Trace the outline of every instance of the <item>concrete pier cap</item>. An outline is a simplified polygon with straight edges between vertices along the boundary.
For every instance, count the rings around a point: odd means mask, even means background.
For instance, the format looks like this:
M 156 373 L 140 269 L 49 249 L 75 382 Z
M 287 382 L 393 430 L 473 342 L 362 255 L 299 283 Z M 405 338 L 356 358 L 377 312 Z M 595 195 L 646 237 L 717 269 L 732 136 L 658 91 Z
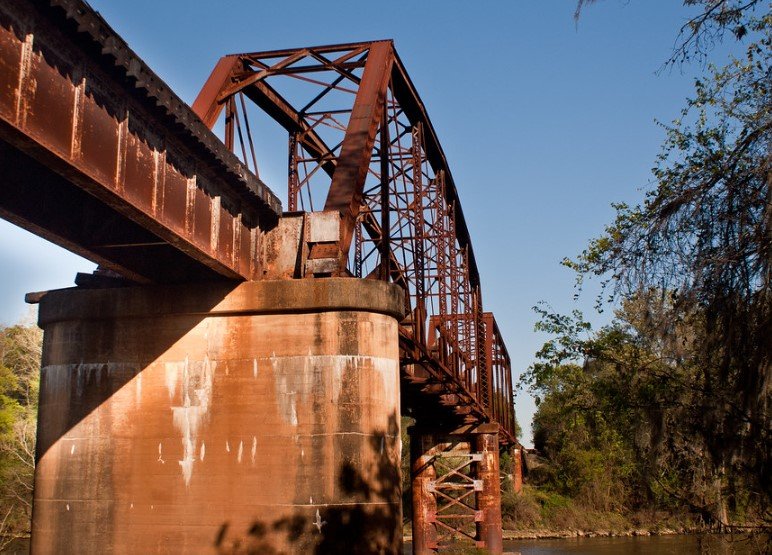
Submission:
M 399 369 L 397 321 L 402 317 L 404 293 L 394 284 L 350 278 L 333 278 L 86 290 L 74 289 L 49 292 L 41 300 L 39 322 L 44 334 L 32 539 L 32 553 L 398 553 L 401 547 Z

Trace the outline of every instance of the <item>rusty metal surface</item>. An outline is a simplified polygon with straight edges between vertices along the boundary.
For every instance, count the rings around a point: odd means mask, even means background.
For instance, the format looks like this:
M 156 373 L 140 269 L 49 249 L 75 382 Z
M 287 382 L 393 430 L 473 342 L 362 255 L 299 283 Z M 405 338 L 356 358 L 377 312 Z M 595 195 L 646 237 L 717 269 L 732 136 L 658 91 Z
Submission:
M 152 106 L 179 126 L 175 129 L 181 138 L 200 148 L 199 154 L 203 155 L 222 172 L 228 174 L 229 184 L 238 188 L 268 213 L 280 214 L 282 209 L 279 199 L 236 158 L 209 129 L 206 125 L 202 124 L 188 105 L 177 96 L 133 51 L 121 37 L 117 35 L 103 18 L 82 0 L 32 0 L 41 5 L 49 5 L 58 9 L 57 14 L 63 13 L 67 19 L 76 25 L 78 33 L 89 37 L 102 54 L 99 63 L 112 69 L 117 68 L 124 74 L 127 94 L 137 94 L 148 106 Z
M 471 543 L 491 554 L 502 554 L 501 499 L 499 472 L 499 441 L 497 427 L 489 425 L 448 430 L 410 427 L 412 500 L 413 510 L 413 554 L 426 555 L 454 547 L 459 543 Z
M 432 484 L 436 479 L 436 472 L 433 462 L 434 445 L 431 436 L 416 432 L 410 427 L 411 494 L 412 508 L 412 547 L 414 555 L 430 555 L 438 549 L 437 534 L 434 515 L 437 511 L 437 500 L 433 492 Z
M 524 475 L 524 466 L 523 461 L 525 457 L 525 449 L 522 445 L 518 443 L 511 449 L 512 467 L 511 471 L 512 473 L 512 489 L 514 493 L 519 493 L 522 491 Z
M 483 540 L 476 531 L 476 526 L 484 516 L 479 507 L 479 495 L 483 489 L 482 480 L 475 471 L 482 459 L 480 454 L 465 441 L 455 443 L 448 442 L 443 444 L 434 457 L 433 463 L 436 469 L 437 477 L 431 484 L 431 490 L 437 501 L 437 509 L 433 520 L 437 527 L 438 544 L 441 549 L 461 540 L 473 541 L 478 547 L 487 547 Z
M 383 109 L 393 61 L 392 46 L 389 42 L 377 42 L 370 45 L 367 58 L 337 162 L 335 170 L 324 207 L 325 210 L 338 210 L 342 215 L 343 222 L 340 238 L 340 249 L 344 252 L 348 252 L 362 200 L 365 183 L 371 160 L 377 131 L 383 115 Z
M 259 249 L 262 234 L 274 225 L 281 206 L 275 196 L 237 160 L 179 99 L 136 56 L 96 13 L 80 1 L 61 0 L 50 3 L 22 1 L 0 4 L 0 78 L 5 85 L 0 90 L 0 160 L 6 179 L 0 198 L 0 215 L 61 245 L 137 281 L 180 281 L 218 277 L 251 279 L 260 275 Z M 99 49 L 83 45 L 89 40 L 98 41 Z M 116 66 L 125 72 L 116 78 Z
M 499 440 L 496 434 L 478 434 L 475 438 L 476 443 L 475 448 L 480 455 L 480 459 L 477 467 L 477 477 L 482 482 L 481 489 L 477 497 L 477 506 L 482 515 L 477 523 L 477 540 L 483 542 L 487 551 L 493 555 L 500 555 L 503 551 L 501 503 L 501 492 L 499 474 Z
M 483 308 L 480 281 L 467 227 L 449 166 L 428 116 L 390 40 L 229 55 L 221 59 L 193 106 L 208 126 L 214 126 L 218 114 L 226 110 L 226 137 L 239 135 L 244 161 L 248 162 L 246 123 L 253 108 L 263 110 L 288 132 L 288 199 L 290 211 L 338 210 L 342 219 L 338 244 L 340 264 L 335 268 L 335 253 L 331 245 L 301 244 L 298 255 L 303 261 L 294 277 L 341 275 L 392 281 L 405 289 L 408 316 L 400 328 L 406 394 L 403 406 L 419 420 L 429 419 L 439 425 L 492 421 L 502 424 L 501 443 L 511 444 L 515 441 L 511 370 L 509 358 L 494 319 Z M 247 108 L 244 97 L 254 103 Z M 301 83 L 305 94 L 297 92 Z
M 484 322 L 486 355 L 490 374 L 491 394 L 491 405 L 490 409 L 495 421 L 503 423 L 506 429 L 514 430 L 516 426 L 516 418 L 514 408 L 514 389 L 510 358 L 493 313 L 487 312 L 483 314 Z

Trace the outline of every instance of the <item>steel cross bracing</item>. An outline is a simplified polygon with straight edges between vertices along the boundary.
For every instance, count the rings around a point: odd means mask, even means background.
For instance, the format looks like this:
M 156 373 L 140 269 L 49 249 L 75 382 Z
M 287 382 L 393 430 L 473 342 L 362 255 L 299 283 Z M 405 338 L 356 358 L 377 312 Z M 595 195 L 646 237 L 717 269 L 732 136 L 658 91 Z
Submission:
M 477 509 L 476 500 L 476 493 L 482 490 L 482 480 L 476 479 L 473 466 L 482 461 L 482 454 L 463 450 L 461 451 L 439 451 L 434 458 L 437 477 L 429 485 L 436 498 L 437 506 L 431 517 L 436 526 L 438 546 L 451 544 L 459 538 L 464 538 L 477 542 L 476 523 L 483 519 L 482 511 Z M 478 547 L 486 547 L 481 543 Z
M 288 203 L 290 211 L 335 211 L 341 215 L 340 236 L 336 244 L 311 244 L 308 259 L 336 258 L 340 261 L 334 274 L 392 281 L 404 287 L 407 318 L 400 325 L 405 405 L 418 419 L 441 420 L 448 425 L 493 421 L 501 424 L 503 443 L 515 442 L 512 378 L 508 354 L 492 314 L 484 312 L 479 276 L 469 233 L 451 172 L 428 114 L 390 40 L 229 55 L 221 58 L 192 107 L 210 129 L 225 112 L 225 142 L 257 176 L 258 162 L 252 137 L 261 131 L 249 122 L 257 107 L 281 125 L 288 133 Z

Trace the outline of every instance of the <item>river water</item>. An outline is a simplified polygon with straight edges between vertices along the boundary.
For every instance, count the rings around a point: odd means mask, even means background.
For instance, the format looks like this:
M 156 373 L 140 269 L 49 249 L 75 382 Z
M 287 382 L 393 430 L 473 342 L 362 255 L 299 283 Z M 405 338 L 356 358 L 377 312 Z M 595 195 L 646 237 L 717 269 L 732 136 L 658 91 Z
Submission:
M 673 536 L 626 537 L 614 538 L 579 538 L 548 540 L 523 540 L 507 542 L 505 550 L 523 555 L 604 555 L 621 554 L 644 555 L 678 555 L 682 554 L 719 555 L 749 555 L 765 553 L 762 545 L 756 545 L 748 537 L 737 537 L 710 535 L 697 536 L 691 535 L 677 535 Z
M 522 540 L 507 542 L 505 550 L 526 555 L 608 555 L 615 554 L 652 555 L 702 554 L 707 555 L 749 555 L 766 553 L 764 546 L 758 539 L 754 541 L 748 537 L 708 535 L 697 536 L 693 535 L 677 535 L 675 536 L 627 537 L 615 538 L 579 538 L 548 540 Z
M 755 545 L 748 538 L 710 535 L 706 536 L 676 535 L 670 536 L 603 538 L 585 538 L 522 540 L 505 541 L 505 551 L 522 555 L 613 555 L 620 554 L 643 555 L 758 555 L 766 553 L 763 545 Z M 12 546 L 2 554 L 27 555 L 29 547 L 27 541 Z M 410 544 L 406 542 L 403 553 L 408 555 L 412 553 Z
M 763 544 L 757 545 L 746 537 L 737 537 L 710 535 L 697 536 L 693 535 L 604 538 L 586 538 L 519 540 L 505 541 L 505 551 L 522 555 L 613 555 L 620 554 L 643 555 L 757 555 L 766 553 Z M 407 555 L 412 553 L 410 545 L 406 544 L 403 553 Z

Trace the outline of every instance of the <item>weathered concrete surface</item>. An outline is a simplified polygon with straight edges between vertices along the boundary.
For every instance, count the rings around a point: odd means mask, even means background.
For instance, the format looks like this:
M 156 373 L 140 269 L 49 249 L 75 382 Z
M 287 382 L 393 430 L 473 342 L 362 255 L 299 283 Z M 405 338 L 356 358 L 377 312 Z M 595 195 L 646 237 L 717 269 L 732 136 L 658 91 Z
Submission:
M 40 304 L 40 323 L 45 332 L 32 541 L 32 553 L 313 553 L 372 552 L 398 553 L 401 541 L 399 399 L 397 321 L 402 305 L 402 291 L 385 283 L 350 279 L 327 279 L 219 285 L 105 290 L 68 290 L 49 293 Z

